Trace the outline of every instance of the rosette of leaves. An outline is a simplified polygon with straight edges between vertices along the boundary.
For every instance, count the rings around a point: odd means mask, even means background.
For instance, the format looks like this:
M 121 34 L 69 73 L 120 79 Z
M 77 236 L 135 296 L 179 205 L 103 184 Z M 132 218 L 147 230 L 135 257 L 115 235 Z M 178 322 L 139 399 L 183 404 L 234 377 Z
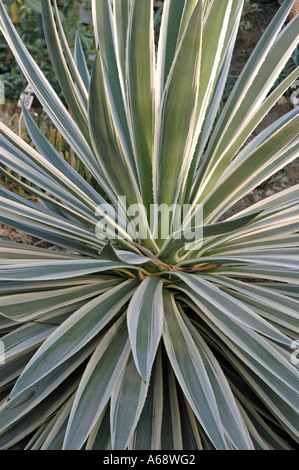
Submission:
M 38 204 L 1 188 L 0 211 L 2 222 L 62 249 L 45 249 L 1 240 L 0 299 L 2 345 L 5 353 L 0 376 L 0 447 L 5 450 L 30 434 L 26 449 L 293 449 L 298 439 L 298 372 L 295 361 L 298 334 L 299 184 L 289 188 L 227 218 L 227 211 L 244 196 L 298 156 L 298 108 L 290 111 L 252 139 L 248 139 L 279 98 L 298 78 L 298 67 L 273 89 L 273 85 L 298 43 L 299 16 L 286 23 L 293 1 L 286 0 L 267 28 L 238 79 L 222 111 L 218 112 L 230 64 L 243 6 L 242 0 L 165 0 L 157 49 L 154 40 L 154 9 L 153 0 L 98 0 L 91 2 L 97 53 L 92 72 L 88 69 L 78 34 L 74 52 L 68 47 L 56 4 L 41 0 L 46 41 L 53 66 L 68 105 L 67 110 L 28 53 L 0 2 L 0 27 L 23 72 L 50 118 L 102 189 L 98 194 L 50 145 L 24 107 L 24 118 L 34 146 L 30 146 L 1 123 L 1 171 L 33 195 Z M 166 222 L 168 237 L 156 237 L 149 220 L 150 207 L 190 206 L 182 221 L 183 237 L 174 232 L 174 213 Z M 199 228 L 194 226 L 198 209 L 203 208 L 202 243 L 186 245 L 187 234 Z M 144 207 L 143 216 L 137 219 L 146 236 L 139 237 L 134 214 L 115 210 L 125 197 L 128 207 Z M 7 174 L 7 167 L 23 179 Z

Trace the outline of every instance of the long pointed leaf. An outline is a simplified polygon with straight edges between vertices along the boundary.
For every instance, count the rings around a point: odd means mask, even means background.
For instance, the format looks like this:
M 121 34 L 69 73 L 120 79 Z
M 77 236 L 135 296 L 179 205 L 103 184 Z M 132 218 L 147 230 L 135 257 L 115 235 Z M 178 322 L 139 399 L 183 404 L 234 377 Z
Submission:
M 110 196 L 111 192 L 96 161 L 96 160 L 79 128 L 53 89 L 29 54 L 22 41 L 15 30 L 1 1 L 0 8 L 1 29 L 23 72 L 27 80 L 33 87 L 38 98 L 53 121 L 69 143 L 82 160 Z
M 226 446 L 221 422 L 217 405 L 211 384 L 203 362 L 198 352 L 193 338 L 187 329 L 175 303 L 174 298 L 169 293 L 165 292 L 164 299 L 164 309 L 165 321 L 163 334 L 163 338 L 167 353 L 177 378 L 187 398 L 189 403 L 201 424 L 216 448 L 219 450 L 225 450 Z
M 128 117 L 131 132 L 131 136 L 141 189 L 145 207 L 148 209 L 153 200 L 152 179 L 148 177 L 151 173 L 151 169 L 153 145 L 155 91 L 154 48 L 153 11 L 153 0 L 133 0 L 131 3 L 126 51 L 127 49 L 126 63 L 127 77 L 126 82 L 127 86 L 128 108 L 129 113 Z
M 140 202 L 140 197 L 136 179 L 130 160 L 129 152 L 120 123 L 117 108 L 116 108 L 105 64 L 100 52 L 98 51 L 91 80 L 89 102 L 89 115 L 91 130 L 91 134 L 96 153 L 106 177 L 116 194 L 127 197 L 129 205 Z
M 135 430 L 133 438 L 129 446 L 129 450 L 160 449 L 161 443 L 161 435 L 162 423 L 163 407 L 161 406 L 163 401 L 162 365 L 161 356 L 161 349 L 158 349 L 157 355 L 150 379 L 150 383 L 145 403 Z
M 178 49 L 169 74 L 160 106 L 158 112 L 156 123 L 154 156 L 153 158 L 155 202 L 159 204 L 164 203 L 170 205 L 176 202 L 184 174 L 190 163 L 190 152 L 192 148 L 196 123 L 195 120 L 197 107 L 201 58 L 202 18 L 201 2 L 197 3 L 187 29 Z M 177 139 L 172 139 L 174 134 Z
M 244 325 L 236 319 L 232 319 L 219 305 L 214 305 L 214 299 L 207 295 L 205 288 L 201 289 L 188 287 L 182 289 L 199 307 L 214 325 L 227 336 L 244 351 L 243 359 L 250 368 L 267 384 L 273 387 L 278 394 L 287 402 L 295 408 L 298 401 L 297 385 L 298 379 L 298 374 L 294 366 L 274 350 L 270 343 L 252 329 Z
M 227 441 L 237 450 L 252 450 L 253 448 L 252 443 L 246 430 L 241 415 L 234 397 L 228 383 L 218 362 L 210 349 L 203 339 L 190 322 L 190 321 L 181 309 L 181 314 L 186 325 L 197 347 L 202 359 L 215 395 L 215 398 L 218 405 L 221 421 L 225 431 L 224 431 Z
M 137 371 L 133 357 L 130 355 L 126 364 L 111 396 L 111 424 L 112 446 L 112 450 L 124 450 L 126 449 L 133 434 L 140 416 L 146 397 L 149 381 L 145 382 L 143 381 Z
M 162 290 L 163 282 L 160 277 L 150 276 L 144 280 L 136 291 L 131 300 L 128 309 L 128 327 L 133 355 L 137 369 L 141 376 L 145 381 L 148 379 L 160 340 L 163 328 L 163 303 Z
M 63 446 L 63 450 L 79 450 L 83 445 L 89 434 L 106 406 L 117 380 L 125 366 L 130 350 L 127 330 L 124 314 L 115 323 L 104 336 L 91 358 L 83 375 L 76 395 L 66 433 Z
M 200 169 L 200 179 L 205 181 L 199 192 L 204 197 L 213 186 L 244 141 L 238 138 L 254 113 L 260 106 L 275 82 L 297 43 L 298 18 L 288 25 L 278 38 L 277 43 L 273 45 L 294 1 L 290 0 L 285 2 L 271 22 L 243 70 L 237 82 L 217 125 Z M 281 48 L 277 45 L 281 43 Z M 280 54 L 282 49 L 284 53 Z
M 11 396 L 16 396 L 33 384 L 36 383 L 56 368 L 81 348 L 83 347 L 103 329 L 107 324 L 122 308 L 126 303 L 132 294 L 135 283 L 131 281 L 127 281 L 121 285 L 98 297 L 85 304 L 82 308 L 77 311 L 56 330 L 41 347 L 36 354 L 28 364 L 12 391 Z
M 66 100 L 76 121 L 87 141 L 89 140 L 88 119 L 86 110 L 78 93 L 67 65 L 62 49 L 56 27 L 50 0 L 45 0 L 41 2 L 42 8 L 43 27 L 46 41 L 53 68 L 61 87 Z

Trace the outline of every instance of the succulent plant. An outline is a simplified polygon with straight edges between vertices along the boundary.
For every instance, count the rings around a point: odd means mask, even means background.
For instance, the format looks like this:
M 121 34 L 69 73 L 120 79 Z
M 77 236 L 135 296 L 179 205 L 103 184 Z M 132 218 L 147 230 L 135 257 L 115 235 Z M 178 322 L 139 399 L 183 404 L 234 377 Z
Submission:
M 274 88 L 275 82 L 298 42 L 299 15 L 285 23 L 295 1 L 285 1 L 264 33 L 233 88 L 223 109 L 219 110 L 243 7 L 243 0 L 165 0 L 157 46 L 154 31 L 154 6 L 152 0 L 93 0 L 92 11 L 97 52 L 92 72 L 88 69 L 79 36 L 73 53 L 67 44 L 55 2 L 42 0 L 42 14 L 48 51 L 69 108 L 63 104 L 25 48 L 0 1 L 0 27 L 25 76 L 51 120 L 102 189 L 98 193 L 61 156 L 46 139 L 24 106 L 23 114 L 33 148 L 0 122 L 0 169 L 5 175 L 7 167 L 15 172 L 14 181 L 36 197 L 37 204 L 0 188 L 0 221 L 50 243 L 47 249 L 0 240 L 0 328 L 3 359 L 0 369 L 0 447 L 5 450 L 30 434 L 26 449 L 176 449 L 292 449 L 298 441 L 298 385 L 297 352 L 299 297 L 299 184 L 282 191 L 230 216 L 227 212 L 250 191 L 298 157 L 298 107 L 249 140 L 254 130 L 299 75 L 298 67 Z

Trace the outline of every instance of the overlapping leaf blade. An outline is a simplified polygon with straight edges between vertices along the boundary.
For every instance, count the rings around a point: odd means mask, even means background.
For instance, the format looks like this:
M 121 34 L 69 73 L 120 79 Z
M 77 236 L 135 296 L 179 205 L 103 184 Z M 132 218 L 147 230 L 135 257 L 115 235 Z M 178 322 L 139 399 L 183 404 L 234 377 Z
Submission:
M 15 55 L 26 78 L 33 87 L 38 98 L 55 124 L 80 158 L 92 172 L 95 177 L 110 195 L 111 191 L 106 183 L 102 172 L 96 163 L 96 160 L 78 126 L 62 103 L 53 89 L 29 54 L 13 26 L 1 1 L 0 8 L 0 12 L 1 28 L 9 44 L 11 49 Z
M 202 18 L 201 1 L 196 6 L 185 33 L 177 50 L 165 87 L 161 103 L 157 112 L 153 162 L 155 203 L 164 203 L 169 206 L 176 202 L 185 171 L 187 171 L 191 158 L 191 150 L 194 143 L 195 121 L 197 109 L 201 59 Z M 171 138 L 174 134 L 176 137 L 175 141 Z M 184 93 L 182 93 L 182 82 L 183 86 Z
M 100 52 L 98 51 L 91 80 L 89 100 L 89 117 L 92 140 L 100 163 L 115 193 L 127 197 L 129 205 L 140 202 L 140 198 L 139 191 L 133 169 L 131 165 L 127 144 L 121 128 L 117 109 L 106 69 L 105 64 Z
M 41 2 L 42 9 L 43 27 L 49 53 L 54 70 L 68 104 L 74 117 L 87 141 L 89 140 L 88 119 L 87 113 L 82 101 L 78 93 L 67 65 L 60 42 L 56 27 L 54 16 L 52 9 L 50 0 Z
M 177 276 L 182 279 L 185 283 L 206 300 L 214 303 L 214 307 L 229 317 L 233 318 L 237 323 L 241 323 L 267 337 L 286 345 L 290 345 L 291 341 L 290 339 L 257 315 L 244 305 L 236 300 L 235 301 L 228 295 L 222 292 L 213 284 L 208 282 L 201 277 L 194 275 L 192 276 L 186 273 L 177 273 Z
M 296 158 L 299 148 L 299 143 L 297 138 L 299 118 L 298 111 L 294 110 L 285 124 L 258 147 L 250 153 L 222 180 L 218 184 L 216 190 L 208 196 L 204 202 L 206 209 L 206 217 L 212 217 L 217 218 L 224 212 L 227 207 L 232 205 L 251 190 L 270 176 Z M 275 167 L 271 167 L 271 162 L 275 162 Z M 257 166 L 261 172 L 257 175 Z M 218 195 L 221 191 L 221 197 Z M 263 164 L 265 168 L 263 172 Z M 267 161 L 268 165 L 265 165 Z
M 145 2 L 141 0 L 133 0 L 131 3 L 126 44 L 126 76 L 128 108 L 128 119 L 135 159 L 138 172 L 142 196 L 144 205 L 148 210 L 153 200 L 152 178 L 147 178 L 151 173 L 152 163 L 153 141 L 155 106 L 154 31 L 153 26 L 153 0 L 149 0 Z
M 130 449 L 139 450 L 150 449 L 159 449 L 161 445 L 162 419 L 163 413 L 163 408 L 161 404 L 163 393 L 163 377 L 162 366 L 161 349 L 159 348 L 157 352 L 156 360 L 151 373 L 150 382 L 145 403 L 139 419 L 132 439 L 128 447 Z
M 153 276 L 145 279 L 136 291 L 130 302 L 127 315 L 128 321 L 128 328 L 133 354 L 137 369 L 144 380 L 148 379 L 160 340 L 163 327 L 163 300 L 162 291 L 163 281 L 158 277 Z
M 170 364 L 166 365 L 164 363 L 163 374 L 163 410 L 161 440 L 161 449 L 165 451 L 175 449 L 179 451 L 183 449 L 183 442 L 181 424 L 178 394 L 178 385 L 176 381 L 174 372 Z
M 132 294 L 134 287 L 134 281 L 128 281 L 123 284 L 94 299 L 87 303 L 60 326 L 48 339 L 42 346 L 25 369 L 16 384 L 10 396 L 16 396 L 33 384 L 37 383 L 42 377 L 44 377 L 73 355 L 75 351 L 79 351 L 83 347 L 97 335 L 107 324 L 122 308 L 126 303 Z
M 136 368 L 132 355 L 130 355 L 126 364 L 111 395 L 111 426 L 112 448 L 114 450 L 125 450 L 127 447 L 135 429 L 145 402 L 149 381 L 145 382 L 142 379 Z
M 273 387 L 278 394 L 288 403 L 296 408 L 297 392 L 297 387 L 298 375 L 294 366 L 279 354 L 275 350 L 269 343 L 251 329 L 236 320 L 232 320 L 223 310 L 220 306 L 214 305 L 214 298 L 212 299 L 207 296 L 205 287 L 202 291 L 206 294 L 198 293 L 202 290 L 197 286 L 194 290 L 188 286 L 184 290 L 191 299 L 201 308 L 212 323 L 213 323 L 240 348 L 242 347 L 242 355 L 246 365 L 252 368 L 256 374 L 258 374 L 265 383 Z M 272 378 L 275 377 L 275 382 Z
M 174 57 L 178 40 L 179 29 L 182 17 L 184 6 L 184 2 L 179 0 L 165 0 L 164 2 L 162 19 L 161 24 L 158 48 L 157 56 L 156 91 L 157 96 L 156 101 L 157 106 L 159 105 L 162 99 L 164 89 L 166 82 Z
M 81 381 L 76 395 L 66 433 L 63 446 L 64 450 L 80 449 L 87 439 L 89 434 L 104 410 L 114 387 L 126 364 L 130 351 L 127 328 L 124 315 L 122 315 L 108 331 L 103 337 L 89 362 Z
M 165 293 L 164 298 L 164 309 L 165 321 L 163 335 L 163 339 L 170 362 L 178 380 L 193 410 L 204 429 L 217 449 L 224 449 L 226 448 L 223 430 L 216 401 L 208 375 L 191 335 L 186 328 L 175 304 L 173 297 L 169 293 Z
M 233 448 L 241 450 L 242 449 L 248 450 L 253 448 L 252 443 L 246 430 L 239 410 L 237 404 L 227 381 L 214 355 L 203 339 L 198 333 L 187 318 L 181 309 L 181 314 L 186 325 L 199 350 L 215 395 L 216 401 L 218 405 L 220 417 L 222 422 L 226 439 Z
M 223 171 L 245 141 L 246 137 L 241 140 L 237 138 L 243 132 L 242 119 L 248 123 L 252 115 L 266 97 L 280 72 L 298 42 L 297 34 L 299 17 L 295 18 L 280 35 L 274 47 L 273 45 L 292 6 L 293 0 L 284 2 L 283 6 L 277 13 L 264 34 L 243 70 L 234 88 L 213 134 L 201 168 L 198 180 L 200 186 L 196 198 L 206 196 L 222 174 Z M 277 46 L 279 42 L 286 43 L 281 49 Z M 278 54 L 278 59 L 271 60 L 271 56 Z M 284 51 L 286 55 L 281 55 L 280 49 Z M 277 64 L 273 70 L 273 63 Z

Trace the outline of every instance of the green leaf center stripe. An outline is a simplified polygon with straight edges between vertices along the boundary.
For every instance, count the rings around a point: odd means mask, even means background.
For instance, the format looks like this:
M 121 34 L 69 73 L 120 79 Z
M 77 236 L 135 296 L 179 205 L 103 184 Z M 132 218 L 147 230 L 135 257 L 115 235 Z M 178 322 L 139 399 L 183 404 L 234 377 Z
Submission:
M 77 260 L 67 261 L 63 260 L 59 261 L 46 262 L 42 261 L 38 263 L 34 263 L 8 266 L 0 266 L 0 280 L 15 280 L 21 282 L 40 280 L 52 280 L 73 278 L 88 274 L 117 269 L 124 269 L 128 267 L 128 265 L 122 262 L 116 262 L 104 260 L 100 261 L 96 260 Z
M 127 115 L 136 165 L 138 172 L 140 186 L 144 204 L 148 210 L 153 201 L 152 178 L 150 177 L 152 170 L 153 137 L 155 116 L 154 114 L 155 98 L 154 38 L 153 23 L 153 0 L 148 0 L 146 3 L 138 0 L 132 0 L 128 22 L 128 28 L 126 44 L 126 84 L 128 115 Z
M 166 84 L 156 120 L 153 167 L 155 203 L 165 203 L 169 205 L 176 202 L 184 174 L 190 163 L 190 152 L 193 142 L 194 131 L 196 124 L 196 111 L 197 107 L 201 58 L 202 20 L 201 2 L 198 2 L 193 13 L 184 36 L 176 53 Z M 172 139 L 175 134 L 176 139 Z
M 152 276 L 146 278 L 141 284 L 133 296 L 129 304 L 127 316 L 129 335 L 133 354 L 137 369 L 144 381 L 148 379 L 154 361 L 161 336 L 163 327 L 163 302 L 162 291 L 163 281 L 157 276 Z
M 215 325 L 240 348 L 244 351 L 244 359 L 247 365 L 253 369 L 259 376 L 263 380 L 269 385 L 273 387 L 280 396 L 283 396 L 286 401 L 293 406 L 298 398 L 297 388 L 298 374 L 294 366 L 279 354 L 271 346 L 270 342 L 265 340 L 251 329 L 234 320 L 234 321 L 219 308 L 212 303 L 210 299 L 206 299 L 191 288 L 187 287 L 183 289 L 192 300 L 202 309 L 204 313 L 209 319 Z M 275 377 L 275 386 L 272 378 Z
M 261 318 L 245 305 L 233 298 L 229 295 L 219 290 L 219 288 L 213 284 L 203 279 L 199 276 L 191 275 L 183 273 L 177 273 L 177 276 L 181 279 L 191 288 L 200 295 L 204 297 L 208 302 L 212 302 L 216 309 L 219 309 L 225 315 L 233 319 L 239 323 L 243 323 L 247 327 L 251 328 L 265 336 L 289 346 L 291 342 L 290 338 L 283 334 L 269 323 Z
M 44 377 L 82 348 L 98 334 L 99 334 L 108 323 L 122 308 L 132 295 L 136 283 L 132 281 L 128 281 L 88 302 L 67 319 L 42 345 L 24 370 L 11 393 L 11 397 L 16 396 L 28 388 L 30 384 L 37 383 L 40 379 Z
M 99 343 L 86 368 L 81 380 L 76 394 L 64 440 L 63 447 L 64 450 L 80 449 L 83 445 L 89 434 L 92 430 L 104 409 L 127 361 L 130 352 L 130 348 L 126 323 L 124 314 L 112 326 Z
M 77 124 L 67 111 L 51 86 L 46 79 L 37 65 L 28 53 L 16 31 L 15 31 L 3 5 L 1 1 L 0 8 L 1 28 L 11 48 L 14 53 L 23 72 L 29 83 L 31 83 L 40 101 L 48 112 L 50 117 L 82 160 L 98 179 L 100 183 L 109 193 L 109 189 L 102 175 L 100 168 L 97 169 L 96 160 L 79 129 Z
M 205 368 L 201 358 L 198 353 L 193 340 L 190 334 L 187 330 L 175 304 L 173 296 L 166 291 L 164 295 L 164 313 L 165 321 L 164 325 L 163 338 L 167 353 L 173 369 L 178 380 L 193 410 L 204 429 L 215 446 L 219 449 L 225 449 L 225 442 L 218 409 L 213 391 Z

